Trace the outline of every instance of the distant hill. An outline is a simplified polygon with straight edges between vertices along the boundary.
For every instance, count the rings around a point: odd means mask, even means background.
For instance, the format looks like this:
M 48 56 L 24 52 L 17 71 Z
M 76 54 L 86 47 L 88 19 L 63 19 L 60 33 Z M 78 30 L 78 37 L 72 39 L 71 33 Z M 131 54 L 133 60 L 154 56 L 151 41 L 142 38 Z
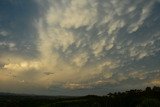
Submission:
M 4 93 L 0 93 L 0 107 L 160 107 L 160 87 L 153 86 L 155 87 L 152 88 L 148 87 L 144 90 L 136 90 L 136 89 L 124 92 L 122 92 L 110 93 L 103 96 L 89 95 L 81 97 L 77 97 L 59 96 L 51 96 L 33 95 L 20 94 Z

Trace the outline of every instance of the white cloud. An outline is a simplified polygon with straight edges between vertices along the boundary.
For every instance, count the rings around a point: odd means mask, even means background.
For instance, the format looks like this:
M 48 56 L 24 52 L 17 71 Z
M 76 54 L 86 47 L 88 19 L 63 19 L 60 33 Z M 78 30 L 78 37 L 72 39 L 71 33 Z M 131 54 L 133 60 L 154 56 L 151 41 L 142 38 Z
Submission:
M 152 36 L 146 40 L 142 41 L 144 42 L 133 44 L 128 44 L 128 49 L 127 47 L 125 51 L 128 51 L 129 53 L 129 57 L 132 58 L 133 58 L 137 60 L 143 59 L 143 58 L 154 55 L 154 53 L 155 53 L 160 50 L 156 49 L 155 44 L 157 40 L 158 39 L 154 39 L 154 35 L 152 38 Z
M 137 79 L 144 79 L 146 75 L 141 72 L 133 72 L 125 75 L 123 72 L 118 71 L 121 66 L 127 67 L 123 62 L 132 63 L 132 59 L 140 60 L 151 55 L 155 53 L 155 49 L 154 45 L 156 41 L 154 38 L 150 38 L 139 43 L 134 42 L 133 37 L 135 35 L 129 35 L 134 32 L 135 32 L 143 25 L 145 21 L 149 16 L 154 2 L 152 1 L 145 4 L 145 0 L 137 1 L 131 2 L 133 1 L 123 0 L 120 1 L 116 0 L 108 1 L 110 0 L 101 0 L 103 1 L 94 0 L 47 0 L 48 4 L 46 8 L 43 0 L 36 0 L 46 11 L 36 24 L 38 35 L 38 37 L 36 41 L 37 49 L 39 53 L 35 59 L 29 59 L 21 58 L 24 56 L 18 56 L 11 59 L 15 61 L 8 62 L 8 56 L 4 58 L 0 62 L 3 66 L 2 70 L 7 72 L 11 71 L 14 75 L 18 75 L 20 77 L 16 77 L 18 82 L 24 83 L 28 81 L 32 81 L 26 79 L 25 75 L 33 74 L 34 83 L 48 88 L 49 87 L 58 84 L 60 84 L 66 88 L 76 89 L 87 88 L 97 85 L 110 84 L 114 84 L 120 81 L 126 80 L 131 77 Z M 16 44 L 11 42 L 0 42 L 0 47 L 7 47 L 11 50 L 16 48 Z M 5 75 L 7 74 L 1 74 L 6 76 L 4 76 L 3 80 L 10 78 Z M 116 72 L 118 76 L 115 80 L 113 77 Z M 9 35 L 4 32 L 0 32 L 1 35 Z M 158 38 L 160 34 L 156 34 L 156 38 Z
M 89 58 L 88 54 L 85 52 L 81 52 L 79 53 L 74 55 L 72 61 L 74 63 L 78 66 L 81 67 L 84 65 L 85 65 Z
M 126 0 L 118 1 L 115 0 L 111 1 L 103 1 L 103 3 L 96 0 L 87 0 L 77 1 L 73 0 L 67 1 L 56 1 L 48 0 L 49 4 L 48 9 L 37 25 L 39 36 L 38 43 L 38 49 L 41 55 L 40 60 L 43 64 L 43 69 L 47 72 L 54 73 L 54 75 L 47 75 L 43 77 L 39 80 L 48 87 L 49 86 L 59 82 L 65 86 L 63 87 L 78 88 L 84 88 L 88 85 L 90 88 L 93 84 L 92 83 L 84 84 L 80 84 L 79 81 L 88 81 L 94 78 L 100 78 L 99 75 L 103 74 L 102 78 L 107 79 L 100 81 L 96 84 L 104 84 L 115 83 L 118 81 L 111 79 L 114 73 L 113 69 L 114 70 L 121 66 L 124 59 L 123 58 L 128 57 L 127 61 L 133 58 L 140 59 L 144 58 L 152 53 L 144 47 L 148 47 L 149 42 L 145 45 L 141 46 L 142 44 L 137 45 L 133 45 L 131 42 L 127 44 L 119 44 L 117 40 L 122 34 L 119 34 L 119 31 L 123 28 L 129 26 L 127 30 L 131 33 L 139 29 L 140 26 L 144 24 L 145 19 L 149 16 L 152 5 L 151 1 L 149 6 L 145 4 L 141 6 L 142 1 L 140 2 L 136 1 L 132 3 Z M 112 48 L 115 52 L 115 46 L 117 46 L 118 52 L 123 51 L 122 59 L 117 60 L 116 57 L 112 57 L 108 60 L 106 60 L 107 52 L 111 51 Z M 125 77 L 121 77 L 120 80 L 125 80 Z M 133 76 L 138 77 L 135 73 Z M 75 80 L 75 83 L 71 82 Z M 93 82 L 96 83 L 95 79 Z M 67 81 L 67 84 L 64 83 Z M 91 32 L 96 31 L 93 33 Z
M 6 31 L 2 30 L 4 31 L 0 31 L 0 36 L 8 36 L 10 33 Z
M 115 31 L 116 33 L 118 29 L 119 31 L 119 29 L 124 27 L 125 23 L 123 20 L 113 20 L 113 22 L 110 22 L 108 26 L 109 27 L 108 32 L 109 35 L 111 35 L 115 33 Z M 112 21 L 112 20 L 111 19 L 111 21 Z
M 7 47 L 9 50 L 14 51 L 12 50 L 17 50 L 16 44 L 12 42 L 0 42 L 0 47 Z
M 66 83 L 64 86 L 64 88 L 73 89 L 83 89 L 90 88 L 92 87 L 88 84 L 84 84 L 76 83 Z
M 110 37 L 108 41 L 106 43 L 105 49 L 108 50 L 112 49 L 114 45 L 115 40 L 115 36 L 111 37 Z
M 153 80 L 149 83 L 155 86 L 159 86 L 160 84 L 160 80 L 158 79 L 154 79 L 156 80 Z
M 52 3 L 57 6 L 53 7 L 51 7 L 48 11 L 47 15 L 46 16 L 47 21 L 49 25 L 52 24 L 57 24 L 61 26 L 63 28 L 77 28 L 83 26 L 90 26 L 94 24 L 95 23 L 95 19 L 97 14 L 97 9 L 96 5 L 97 7 L 95 0 L 83 0 L 79 1 L 71 0 L 69 6 L 67 7 L 65 7 L 65 1 L 63 5 L 62 3 L 64 9 L 62 11 L 61 7 L 57 7 L 60 6 L 53 1 L 50 1 L 52 5 Z M 87 7 L 89 8 L 86 8 Z
M 95 56 L 98 57 L 101 53 L 101 51 L 102 53 L 106 43 L 106 40 L 102 38 L 101 40 L 97 41 L 96 41 L 92 44 L 91 49 L 92 49 Z
M 54 43 L 53 42 L 54 47 L 58 48 L 62 47 L 63 52 L 65 52 L 67 48 L 71 45 L 76 41 L 76 37 L 70 32 L 63 29 L 56 29 L 56 31 L 51 30 L 48 32 L 52 32 L 48 35 L 53 35 L 49 38 L 53 39 L 53 41 Z
M 22 71 L 34 69 L 39 70 L 41 67 L 39 62 L 35 62 L 31 61 L 33 62 L 27 62 L 15 63 L 11 63 L 4 65 L 4 67 L 3 68 L 8 70 L 15 71 Z
M 147 73 L 143 71 L 133 71 L 129 73 L 128 76 L 128 77 L 133 78 L 137 78 L 141 80 L 145 79 L 147 77 Z
M 136 22 L 132 23 L 131 24 L 128 28 L 128 32 L 131 33 L 132 33 L 138 30 L 141 25 L 143 25 L 143 24 L 145 20 L 150 14 L 151 9 L 154 2 L 152 0 L 150 3 L 145 5 L 142 9 L 141 12 L 140 17 Z
M 96 0 L 90 1 L 92 0 L 83 0 L 79 1 L 71 0 L 70 8 L 67 8 L 64 13 L 64 18 L 60 24 L 62 27 L 66 28 L 70 28 L 72 27 L 77 28 L 83 26 L 88 26 L 88 25 L 90 26 L 94 24 L 95 23 L 95 19 L 97 14 L 97 8 L 95 3 L 94 1 Z M 86 8 L 87 7 L 89 8 Z
M 141 59 L 149 55 L 145 52 L 141 52 L 138 57 L 138 59 Z
M 100 71 L 108 69 L 111 70 L 109 69 L 114 69 L 118 67 L 119 65 L 119 61 L 118 60 L 116 61 L 111 60 L 107 60 L 105 61 L 100 63 L 98 67 L 98 69 L 102 70 Z

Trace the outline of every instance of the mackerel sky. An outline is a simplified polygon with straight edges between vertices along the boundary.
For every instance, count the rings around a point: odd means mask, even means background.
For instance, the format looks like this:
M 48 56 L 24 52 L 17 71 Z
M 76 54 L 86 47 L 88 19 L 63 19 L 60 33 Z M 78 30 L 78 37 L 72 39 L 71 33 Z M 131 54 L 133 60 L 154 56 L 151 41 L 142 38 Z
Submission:
M 120 91 L 131 89 L 142 89 L 147 86 L 160 86 L 160 0 L 0 0 L 0 92 L 6 92 L 53 95 L 78 95 L 95 94 L 102 95 L 109 92 Z

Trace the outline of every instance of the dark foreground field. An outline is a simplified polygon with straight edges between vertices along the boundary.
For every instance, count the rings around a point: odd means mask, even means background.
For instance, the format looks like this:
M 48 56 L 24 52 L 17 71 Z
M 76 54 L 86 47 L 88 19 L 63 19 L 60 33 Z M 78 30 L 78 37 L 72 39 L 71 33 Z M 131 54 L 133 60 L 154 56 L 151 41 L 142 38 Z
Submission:
M 149 87 L 147 87 L 146 90 L 142 91 L 143 90 L 132 90 L 124 92 L 112 93 L 102 96 L 98 96 L 90 95 L 82 97 L 61 97 L 45 96 L 27 95 L 6 94 L 2 93 L 0 95 L 0 107 L 160 107 L 160 87 L 153 87 L 152 89 Z

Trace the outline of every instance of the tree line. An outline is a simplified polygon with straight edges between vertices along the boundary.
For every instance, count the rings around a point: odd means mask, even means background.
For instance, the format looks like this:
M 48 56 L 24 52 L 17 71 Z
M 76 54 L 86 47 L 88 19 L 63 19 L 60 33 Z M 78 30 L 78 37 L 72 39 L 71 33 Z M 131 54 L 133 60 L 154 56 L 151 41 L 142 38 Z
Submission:
M 20 95 L 4 95 L 6 94 L 0 95 L 0 107 L 160 107 L 160 87 L 154 86 L 153 88 L 149 87 L 148 87 L 144 90 L 140 90 L 136 89 L 123 92 L 120 92 L 110 93 L 103 96 L 89 95 L 81 97 L 63 97 L 45 96 L 38 96 Z

